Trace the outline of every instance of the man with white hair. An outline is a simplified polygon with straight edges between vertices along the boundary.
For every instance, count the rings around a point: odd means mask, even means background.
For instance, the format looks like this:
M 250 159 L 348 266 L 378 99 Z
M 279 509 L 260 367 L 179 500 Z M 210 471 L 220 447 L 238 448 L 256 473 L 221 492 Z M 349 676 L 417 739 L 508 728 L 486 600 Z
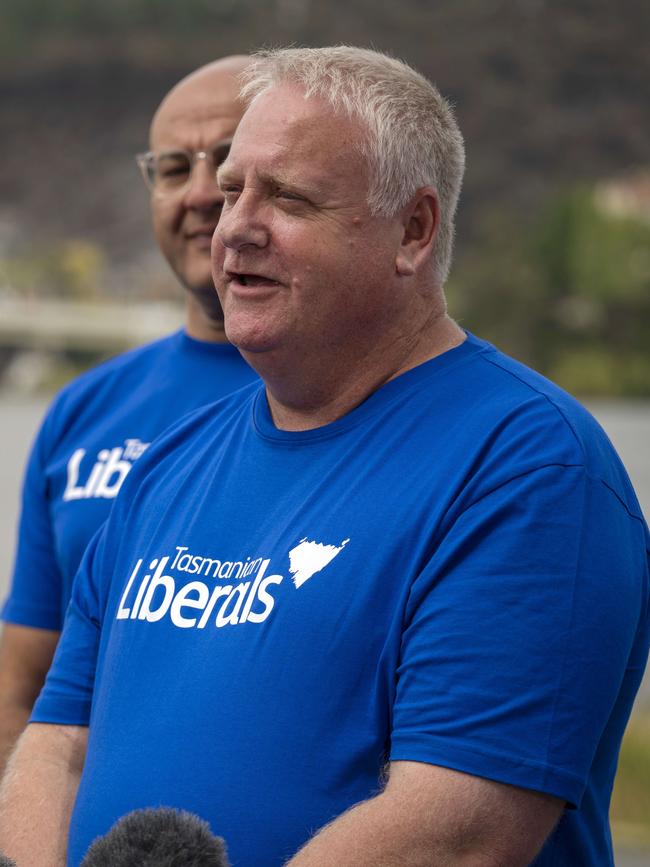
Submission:
M 57 657 L 3 790 L 0 845 L 23 864 L 78 865 L 90 843 L 125 812 L 162 803 L 199 813 L 224 840 L 237 867 L 360 867 L 402 865 L 611 865 L 607 812 L 618 748 L 648 653 L 648 533 L 625 471 L 595 421 L 563 391 L 459 328 L 446 313 L 443 293 L 463 166 L 463 140 L 449 108 L 432 85 L 405 65 L 370 51 L 343 47 L 272 52 L 257 57 L 244 91 L 248 106 L 218 179 L 226 202 L 213 242 L 214 273 L 229 337 L 265 380 L 174 427 L 147 451 L 130 474 L 104 532 L 90 546 L 79 573 Z

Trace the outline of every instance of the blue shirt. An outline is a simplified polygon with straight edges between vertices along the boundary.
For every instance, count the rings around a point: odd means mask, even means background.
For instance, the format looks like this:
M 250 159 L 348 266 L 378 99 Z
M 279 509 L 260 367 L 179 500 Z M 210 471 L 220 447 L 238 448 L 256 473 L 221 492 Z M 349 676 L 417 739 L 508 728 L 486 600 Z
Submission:
M 216 400 L 258 378 L 233 346 L 199 341 L 181 332 L 121 355 L 89 371 L 65 387 L 51 405 L 32 448 L 25 477 L 16 557 L 11 590 L 2 612 L 2 618 L 11 623 L 57 630 L 61 629 L 73 579 L 85 548 L 97 529 L 106 518 L 115 497 L 134 461 L 142 455 L 154 437 L 189 411 Z
M 85 554 L 55 662 L 32 719 L 41 722 L 90 725 L 88 753 L 71 824 L 69 866 L 78 865 L 91 841 L 132 808 L 164 804 L 197 812 L 226 840 L 234 867 L 280 866 L 318 829 L 357 802 L 377 794 L 385 761 L 406 760 L 430 763 L 553 795 L 570 805 L 535 864 L 612 865 L 607 811 L 620 741 L 648 653 L 648 533 L 627 476 L 604 433 L 588 413 L 555 386 L 471 336 L 464 344 L 390 381 L 349 414 L 319 429 L 292 433 L 274 428 L 262 387 L 252 386 L 180 422 L 145 453 L 127 479 L 110 519 Z

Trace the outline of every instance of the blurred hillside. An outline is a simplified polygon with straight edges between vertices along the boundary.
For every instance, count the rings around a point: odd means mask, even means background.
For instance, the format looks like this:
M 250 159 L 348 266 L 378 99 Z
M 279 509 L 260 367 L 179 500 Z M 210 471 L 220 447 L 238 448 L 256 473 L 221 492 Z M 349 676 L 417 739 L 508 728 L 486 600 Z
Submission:
M 643 208 L 616 214 L 597 193 L 605 180 L 644 184 L 642 171 L 650 167 L 650 51 L 650 4 L 645 0 L 464 0 L 401 0 L 259 0 L 2 0 L 0 11 L 0 130 L 4 153 L 0 165 L 0 284 L 20 292 L 81 297 L 104 294 L 165 298 L 176 291 L 151 241 L 145 193 L 131 155 L 146 148 L 149 116 L 168 87 L 197 65 L 224 54 L 249 51 L 261 45 L 352 43 L 380 48 L 407 60 L 431 78 L 454 103 L 467 141 L 468 167 L 458 224 L 457 264 L 450 289 L 452 310 L 465 324 L 563 380 L 571 388 L 592 393 L 650 394 L 650 362 L 647 357 L 650 284 L 648 217 Z M 603 358 L 603 340 L 619 359 Z M 621 275 L 616 262 L 627 263 Z

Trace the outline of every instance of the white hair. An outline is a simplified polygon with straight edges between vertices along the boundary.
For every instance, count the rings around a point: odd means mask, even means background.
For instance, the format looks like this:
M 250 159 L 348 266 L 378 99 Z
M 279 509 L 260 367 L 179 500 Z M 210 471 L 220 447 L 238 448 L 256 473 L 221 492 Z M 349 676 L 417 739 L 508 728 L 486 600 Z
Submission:
M 431 82 L 401 61 L 371 50 L 348 46 L 266 50 L 254 53 L 252 63 L 243 74 L 242 98 L 249 104 L 263 93 L 284 83 L 296 84 L 304 90 L 306 98 L 317 95 L 328 101 L 335 111 L 345 111 L 350 117 L 359 119 L 365 128 L 366 136 L 359 146 L 369 168 L 368 204 L 372 215 L 391 217 L 396 215 L 421 187 L 432 186 L 437 192 L 440 210 L 440 225 L 434 248 L 433 265 L 437 278 L 444 284 L 450 268 L 454 230 L 454 217 L 460 192 L 465 162 L 463 138 L 450 106 Z

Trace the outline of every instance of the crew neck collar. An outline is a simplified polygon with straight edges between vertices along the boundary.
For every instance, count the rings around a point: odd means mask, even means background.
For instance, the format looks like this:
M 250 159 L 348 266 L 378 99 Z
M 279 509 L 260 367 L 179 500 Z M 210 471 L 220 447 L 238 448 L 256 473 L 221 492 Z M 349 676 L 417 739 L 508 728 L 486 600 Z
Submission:
M 273 422 L 264 387 L 260 389 L 254 399 L 253 412 L 254 425 L 258 435 L 265 439 L 289 444 L 315 442 L 333 437 L 359 424 L 408 392 L 422 387 L 431 377 L 443 375 L 452 368 L 464 363 L 478 353 L 494 348 L 489 344 L 466 331 L 466 340 L 458 346 L 430 359 L 389 381 L 367 397 L 363 402 L 340 418 L 326 425 L 303 431 L 288 431 L 278 429 Z

